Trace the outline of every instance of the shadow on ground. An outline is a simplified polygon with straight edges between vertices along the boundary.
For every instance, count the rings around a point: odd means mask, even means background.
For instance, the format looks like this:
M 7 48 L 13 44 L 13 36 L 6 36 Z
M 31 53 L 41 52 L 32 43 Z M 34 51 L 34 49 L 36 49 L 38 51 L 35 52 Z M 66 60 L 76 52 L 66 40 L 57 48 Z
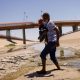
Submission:
M 48 77 L 53 76 L 55 75 L 50 73 L 53 71 L 57 71 L 57 69 L 53 69 L 46 72 L 48 73 L 45 74 L 38 74 L 37 72 L 33 72 L 25 75 L 24 76 L 28 78 L 41 77 Z

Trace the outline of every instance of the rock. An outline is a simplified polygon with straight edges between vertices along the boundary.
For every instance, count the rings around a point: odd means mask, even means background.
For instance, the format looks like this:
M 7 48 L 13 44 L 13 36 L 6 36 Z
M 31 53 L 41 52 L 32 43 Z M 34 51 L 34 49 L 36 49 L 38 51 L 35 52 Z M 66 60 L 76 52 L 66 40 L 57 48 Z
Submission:
M 0 70 L 6 70 L 4 68 L 0 68 Z

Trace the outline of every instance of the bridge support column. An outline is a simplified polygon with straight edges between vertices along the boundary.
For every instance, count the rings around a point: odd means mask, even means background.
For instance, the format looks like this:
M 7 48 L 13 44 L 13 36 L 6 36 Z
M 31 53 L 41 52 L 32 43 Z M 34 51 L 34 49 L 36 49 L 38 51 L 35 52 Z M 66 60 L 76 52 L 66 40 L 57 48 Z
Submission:
M 62 26 L 58 26 L 59 32 L 60 32 L 60 36 L 62 36 Z
M 78 31 L 78 26 L 72 26 L 73 30 L 73 32 Z
M 8 41 L 11 41 L 10 30 L 6 30 L 6 37 Z
M 10 30 L 6 30 L 6 37 L 9 42 L 10 40 L 10 42 L 15 44 L 17 42 L 12 41 L 11 37 Z
M 25 29 L 23 29 L 23 44 L 26 44 L 26 40 Z
M 26 28 L 22 29 L 23 33 L 23 39 L 24 49 L 26 49 L 26 38 L 25 29 Z

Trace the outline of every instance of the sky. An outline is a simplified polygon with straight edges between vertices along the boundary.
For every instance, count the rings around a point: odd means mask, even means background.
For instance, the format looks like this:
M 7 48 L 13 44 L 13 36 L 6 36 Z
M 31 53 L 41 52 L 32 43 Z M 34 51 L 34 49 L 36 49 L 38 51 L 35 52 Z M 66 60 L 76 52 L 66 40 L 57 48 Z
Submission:
M 0 22 L 19 22 L 26 21 L 37 22 L 37 20 L 42 16 L 40 15 L 44 12 L 48 12 L 50 14 L 51 18 L 51 20 L 54 20 L 52 21 L 57 20 L 80 20 L 80 0 L 0 0 Z
M 55 21 L 56 20 L 80 20 L 80 0 L 0 0 L 0 23 L 5 22 L 3 23 L 8 22 L 21 22 L 25 21 L 30 22 L 37 22 L 39 18 L 40 20 L 42 13 L 47 12 L 50 14 L 51 20 Z M 38 35 L 38 29 L 34 29 L 36 30 L 26 30 L 26 35 L 28 39 L 35 39 L 33 40 L 37 39 Z M 21 31 L 15 30 L 17 31 L 12 30 L 14 31 L 11 31 L 11 35 L 18 37 L 22 37 L 22 31 L 20 30 Z M 64 29 L 64 32 L 72 30 L 69 27 L 68 29 Z M 0 34 L 3 34 L 7 32 L 1 31 L 0 30 Z M 34 36 L 31 36 L 32 35 Z

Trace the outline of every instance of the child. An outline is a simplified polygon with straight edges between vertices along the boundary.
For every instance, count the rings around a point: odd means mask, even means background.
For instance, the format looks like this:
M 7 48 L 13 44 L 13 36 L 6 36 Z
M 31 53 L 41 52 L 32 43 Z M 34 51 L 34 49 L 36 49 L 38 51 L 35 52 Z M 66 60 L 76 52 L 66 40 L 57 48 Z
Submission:
M 42 19 L 41 18 L 38 22 L 39 26 L 39 37 L 38 38 L 40 41 L 41 43 L 44 39 L 46 43 L 47 41 L 47 29 L 44 25 L 44 23 Z

